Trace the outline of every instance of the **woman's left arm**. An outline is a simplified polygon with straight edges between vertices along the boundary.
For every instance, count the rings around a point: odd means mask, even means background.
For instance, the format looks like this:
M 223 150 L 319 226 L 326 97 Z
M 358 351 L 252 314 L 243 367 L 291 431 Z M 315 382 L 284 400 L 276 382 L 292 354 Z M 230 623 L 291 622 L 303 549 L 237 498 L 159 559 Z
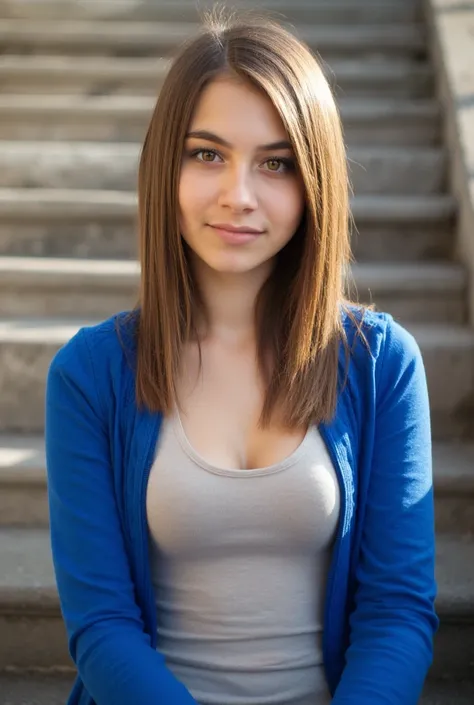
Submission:
M 376 410 L 374 447 L 361 546 L 356 573 L 357 587 L 354 610 L 350 619 L 350 645 L 346 653 L 346 666 L 333 699 L 333 705 L 417 705 L 432 659 L 433 637 L 439 624 L 434 609 L 436 586 L 434 574 L 435 559 L 434 512 L 432 476 L 432 457 L 429 403 L 425 371 L 419 348 L 413 337 L 388 315 L 384 346 L 376 368 Z

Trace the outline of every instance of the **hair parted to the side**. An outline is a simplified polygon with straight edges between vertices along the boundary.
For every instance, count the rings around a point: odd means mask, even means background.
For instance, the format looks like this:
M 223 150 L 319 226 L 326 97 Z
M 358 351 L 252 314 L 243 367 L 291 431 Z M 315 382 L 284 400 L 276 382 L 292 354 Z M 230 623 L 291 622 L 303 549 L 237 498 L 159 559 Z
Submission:
M 305 189 L 306 205 L 301 225 L 286 247 L 277 255 L 275 266 L 257 299 L 255 311 L 259 363 L 267 388 L 260 423 L 265 427 L 278 407 L 289 428 L 331 420 L 335 412 L 339 384 L 338 357 L 341 341 L 346 344 L 340 313 L 350 302 L 344 296 L 344 273 L 351 259 L 349 229 L 349 189 L 345 150 L 340 119 L 331 91 L 316 58 L 306 46 L 276 21 L 255 13 L 228 13 L 220 11 L 205 15 L 199 34 L 187 42 L 173 61 L 161 88 L 143 145 L 139 167 L 138 185 L 141 279 L 139 303 L 133 313 L 137 314 L 136 347 L 136 399 L 138 406 L 168 414 L 179 401 L 175 391 L 184 343 L 196 337 L 196 312 L 206 315 L 190 265 L 179 225 L 178 185 L 186 132 L 203 88 L 217 76 L 228 74 L 250 82 L 270 98 L 288 132 Z

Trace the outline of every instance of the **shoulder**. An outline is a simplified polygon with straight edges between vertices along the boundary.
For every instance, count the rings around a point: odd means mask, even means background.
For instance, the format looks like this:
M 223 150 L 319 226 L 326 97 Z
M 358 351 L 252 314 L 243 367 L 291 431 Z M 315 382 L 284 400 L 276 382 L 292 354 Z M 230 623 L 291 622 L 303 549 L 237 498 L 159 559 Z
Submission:
M 70 364 L 84 356 L 87 352 L 100 363 L 100 357 L 113 357 L 123 352 L 122 342 L 132 351 L 134 339 L 134 330 L 136 326 L 136 313 L 132 311 L 125 311 L 116 314 L 98 324 L 82 327 L 58 350 L 53 359 L 54 365 Z
M 95 325 L 82 327 L 57 352 L 51 361 L 48 376 L 60 375 L 83 382 L 89 381 L 102 387 L 107 379 L 122 367 L 124 362 L 129 362 L 133 367 L 135 348 L 135 333 L 138 314 L 134 311 L 125 311 L 116 314 L 105 320 Z
M 396 370 L 400 370 L 411 364 L 421 361 L 421 354 L 419 346 L 414 336 L 389 313 L 366 309 L 362 306 L 348 305 L 343 308 L 342 317 L 345 334 L 352 354 L 352 358 L 358 365 L 369 356 L 375 366 L 377 382 L 382 382 L 387 377 L 391 378 Z
M 375 357 L 383 361 L 387 357 L 391 359 L 396 358 L 400 359 L 418 354 L 419 348 L 414 336 L 389 313 L 369 309 L 351 304 L 343 307 L 342 316 L 343 327 L 350 345 L 356 350 L 363 343 L 365 338 L 366 343 L 365 347 Z

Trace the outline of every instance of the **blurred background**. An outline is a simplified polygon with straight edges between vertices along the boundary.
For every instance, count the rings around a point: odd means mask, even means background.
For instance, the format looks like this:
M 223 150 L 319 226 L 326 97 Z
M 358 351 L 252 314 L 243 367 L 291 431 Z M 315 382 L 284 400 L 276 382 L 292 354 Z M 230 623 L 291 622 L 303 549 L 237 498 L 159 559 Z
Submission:
M 136 181 L 139 152 L 149 117 L 175 47 L 196 30 L 196 3 L 186 0 L 0 0 L 0 705 L 58 705 L 65 702 L 73 677 L 51 566 L 43 434 L 45 376 L 52 356 L 82 325 L 96 322 L 135 304 L 139 274 L 136 239 Z M 393 314 L 417 338 L 425 361 L 431 402 L 437 533 L 440 630 L 423 705 L 466 705 L 474 702 L 474 264 L 474 0 L 265 0 L 231 5 L 274 10 L 319 54 L 342 113 L 353 192 L 352 204 L 355 296 Z

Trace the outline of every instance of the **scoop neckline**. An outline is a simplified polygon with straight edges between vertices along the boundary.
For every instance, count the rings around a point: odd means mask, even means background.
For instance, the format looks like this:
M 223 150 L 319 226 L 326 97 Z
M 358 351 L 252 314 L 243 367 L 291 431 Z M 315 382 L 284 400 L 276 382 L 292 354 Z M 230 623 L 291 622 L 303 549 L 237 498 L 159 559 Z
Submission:
M 238 468 L 225 468 L 212 464 L 207 461 L 194 449 L 187 436 L 183 426 L 179 412 L 175 410 L 171 420 L 178 440 L 184 451 L 194 462 L 207 471 L 217 475 L 221 475 L 245 478 L 249 478 L 278 473 L 283 471 L 297 463 L 306 450 L 308 439 L 314 426 L 310 424 L 303 438 L 300 443 L 292 453 L 282 460 L 269 466 L 248 469 Z

